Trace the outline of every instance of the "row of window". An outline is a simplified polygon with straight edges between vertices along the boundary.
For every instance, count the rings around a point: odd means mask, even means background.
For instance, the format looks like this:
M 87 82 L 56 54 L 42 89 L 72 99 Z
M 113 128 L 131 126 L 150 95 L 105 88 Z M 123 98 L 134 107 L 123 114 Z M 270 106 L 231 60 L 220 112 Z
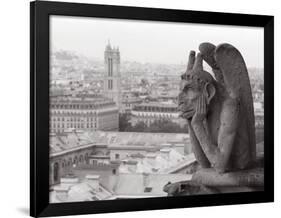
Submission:
M 84 122 L 82 123 L 89 122 L 87 123 L 97 122 L 97 118 L 96 117 L 94 118 L 88 118 L 80 117 L 82 118 L 76 117 L 78 118 L 73 117 L 75 118 L 59 117 L 51 117 L 50 120 L 50 122 Z M 99 120 L 110 119 L 118 119 L 118 116 L 114 115 L 102 114 L 105 116 L 101 116 L 100 115 Z
M 51 115 L 54 116 L 58 115 L 65 116 L 96 116 L 98 112 L 83 112 L 79 111 L 75 112 L 59 111 L 51 111 Z M 117 112 L 116 108 L 115 110 L 112 110 L 108 112 L 104 111 L 100 111 L 98 114 L 105 113 L 113 113 Z M 103 109 L 105 109 L 104 107 Z
M 97 122 L 97 118 L 93 119 L 73 118 L 67 118 L 61 117 L 63 118 L 52 118 L 50 119 L 50 123 L 65 124 L 92 124 Z M 118 116 L 114 116 L 110 115 L 112 116 L 104 116 L 99 118 L 99 119 L 101 122 L 106 121 L 114 121 L 118 120 Z
M 137 106 L 133 109 L 137 111 L 153 112 L 177 112 L 177 108 L 167 108 L 157 107 L 141 106 Z
M 73 116 L 80 116 L 78 115 L 83 116 L 81 115 L 86 116 L 84 115 L 89 116 L 94 116 L 98 113 L 90 111 L 88 112 L 82 112 L 78 111 L 74 112 L 60 111 L 52 110 L 51 113 L 53 115 L 58 115 Z
M 113 105 L 113 102 L 107 102 L 109 103 L 97 104 L 52 104 L 51 102 L 50 108 L 53 109 L 94 109 L 96 108 L 109 106 Z
M 89 161 L 88 154 L 84 154 L 86 155 L 75 156 L 75 158 L 74 159 L 70 158 L 68 160 L 64 159 L 61 164 L 61 166 L 62 168 L 67 167 L 68 167 L 79 164 L 79 163 L 83 163 L 86 162 L 84 163 L 89 164 Z
M 161 115 L 155 114 L 139 114 L 135 116 L 143 118 L 149 117 L 156 118 L 174 118 L 174 115 L 170 114 L 159 114 Z
M 96 122 L 96 117 L 86 117 L 88 118 L 80 117 L 52 117 L 51 120 L 54 121 L 63 121 L 78 122 L 82 121 L 83 122 L 87 121 L 89 122 L 91 121 L 92 123 L 95 119 Z
M 67 124 L 65 125 L 64 123 L 60 124 L 53 123 L 52 125 L 51 123 L 51 127 L 54 129 L 59 128 L 97 128 L 97 124 L 96 123 L 94 124 L 90 123 L 92 124 L 78 124 L 80 123 L 76 124 L 71 124 L 73 123 Z

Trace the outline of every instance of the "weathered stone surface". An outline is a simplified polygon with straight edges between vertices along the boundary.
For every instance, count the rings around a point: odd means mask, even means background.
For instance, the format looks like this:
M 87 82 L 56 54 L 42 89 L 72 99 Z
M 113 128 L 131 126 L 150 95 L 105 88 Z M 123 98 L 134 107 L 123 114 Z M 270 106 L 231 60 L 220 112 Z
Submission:
M 216 187 L 225 186 L 232 187 L 239 186 L 256 187 L 260 187 L 264 185 L 264 173 L 263 168 L 256 168 L 252 169 L 233 172 L 230 172 L 221 174 L 217 172 L 214 169 L 211 168 L 207 169 L 202 169 L 198 171 L 193 175 L 192 180 L 195 183 L 200 184 L 206 186 Z
M 247 191 L 259 189 L 263 186 L 263 169 L 259 168 L 252 169 L 256 159 L 255 123 L 252 94 L 249 77 L 246 65 L 240 52 L 233 46 L 229 44 L 223 44 L 215 46 L 210 43 L 202 43 L 199 47 L 200 51 L 195 58 L 195 51 L 191 51 L 190 54 L 186 72 L 182 75 L 179 98 L 179 109 L 181 112 L 181 116 L 187 120 L 188 128 L 192 146 L 195 156 L 202 169 L 194 174 L 192 181 L 175 184 L 167 184 L 164 189 L 168 191 L 168 195 L 213 193 L 243 191 Z M 204 59 L 211 67 L 215 77 L 211 76 L 209 72 L 204 71 L 202 63 Z
M 167 192 L 168 196 L 176 196 L 191 195 L 208 194 L 212 194 L 219 193 L 219 190 L 214 187 L 212 188 L 196 183 L 192 181 L 184 181 L 180 182 L 174 183 L 169 183 L 164 186 L 163 190 L 166 192 Z
M 222 44 L 217 47 L 209 43 L 202 43 L 199 47 L 200 51 L 195 58 L 195 52 L 191 51 L 186 72 L 182 75 L 181 88 L 179 96 L 179 109 L 182 113 L 181 116 L 187 120 L 192 146 L 197 160 L 203 168 L 215 168 L 218 172 L 222 172 L 246 169 L 256 159 L 255 127 L 253 102 L 249 78 L 246 66 L 242 56 L 236 48 L 228 44 Z M 202 63 L 204 59 L 212 68 L 215 75 L 215 79 L 210 73 L 204 71 Z
M 195 195 L 204 194 L 227 193 L 242 192 L 258 191 L 263 190 L 264 182 L 264 175 L 263 168 L 255 168 L 247 170 L 226 173 L 220 174 L 210 167 L 209 169 L 202 169 L 195 173 L 190 181 L 183 181 L 176 183 L 169 183 L 164 187 L 164 191 L 168 193 L 168 196 Z

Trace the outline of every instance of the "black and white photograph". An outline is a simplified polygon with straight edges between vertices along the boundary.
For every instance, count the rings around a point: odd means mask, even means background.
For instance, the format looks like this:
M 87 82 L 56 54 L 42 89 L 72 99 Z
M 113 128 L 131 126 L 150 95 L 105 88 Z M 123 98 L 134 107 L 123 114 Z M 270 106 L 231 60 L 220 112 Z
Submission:
M 17 0 L 1 2 L 1 96 L 1 178 L 0 217 L 54 217 L 137 218 L 151 217 L 170 218 L 262 218 L 277 217 L 281 210 L 281 175 L 280 171 L 281 135 L 278 131 L 281 120 L 281 99 L 277 96 L 281 89 L 281 51 L 280 47 L 281 31 L 281 15 L 278 1 L 247 1 L 243 0 L 227 1 L 222 0 L 202 1 L 163 0 L 159 1 L 143 0 Z
M 181 196 L 263 191 L 264 185 L 264 29 L 259 27 L 154 21 L 50 15 L 50 36 L 49 127 L 49 203 L 58 203 Z

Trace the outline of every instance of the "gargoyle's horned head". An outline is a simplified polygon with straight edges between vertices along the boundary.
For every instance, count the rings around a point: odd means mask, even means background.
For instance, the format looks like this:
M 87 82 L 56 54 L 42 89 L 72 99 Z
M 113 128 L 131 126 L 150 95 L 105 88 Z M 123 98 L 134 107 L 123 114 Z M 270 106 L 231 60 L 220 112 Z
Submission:
M 201 95 L 205 96 L 208 105 L 215 93 L 215 88 L 214 83 L 215 81 L 211 74 L 203 70 L 203 59 L 201 53 L 198 53 L 195 58 L 195 51 L 191 51 L 189 57 L 187 68 L 186 72 L 181 76 L 180 92 L 179 97 L 179 103 L 178 108 L 181 112 L 181 117 L 189 119 L 194 115 L 196 109 L 197 101 Z

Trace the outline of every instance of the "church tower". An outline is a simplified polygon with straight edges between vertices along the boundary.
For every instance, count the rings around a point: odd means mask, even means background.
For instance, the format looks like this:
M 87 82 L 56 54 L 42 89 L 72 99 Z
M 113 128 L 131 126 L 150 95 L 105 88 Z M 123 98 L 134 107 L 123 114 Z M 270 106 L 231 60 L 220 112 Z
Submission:
M 104 92 L 105 96 L 114 100 L 119 109 L 120 109 L 121 105 L 121 97 L 120 70 L 120 55 L 119 48 L 112 48 L 109 41 L 108 44 L 105 49 L 104 56 L 105 71 L 104 84 Z

